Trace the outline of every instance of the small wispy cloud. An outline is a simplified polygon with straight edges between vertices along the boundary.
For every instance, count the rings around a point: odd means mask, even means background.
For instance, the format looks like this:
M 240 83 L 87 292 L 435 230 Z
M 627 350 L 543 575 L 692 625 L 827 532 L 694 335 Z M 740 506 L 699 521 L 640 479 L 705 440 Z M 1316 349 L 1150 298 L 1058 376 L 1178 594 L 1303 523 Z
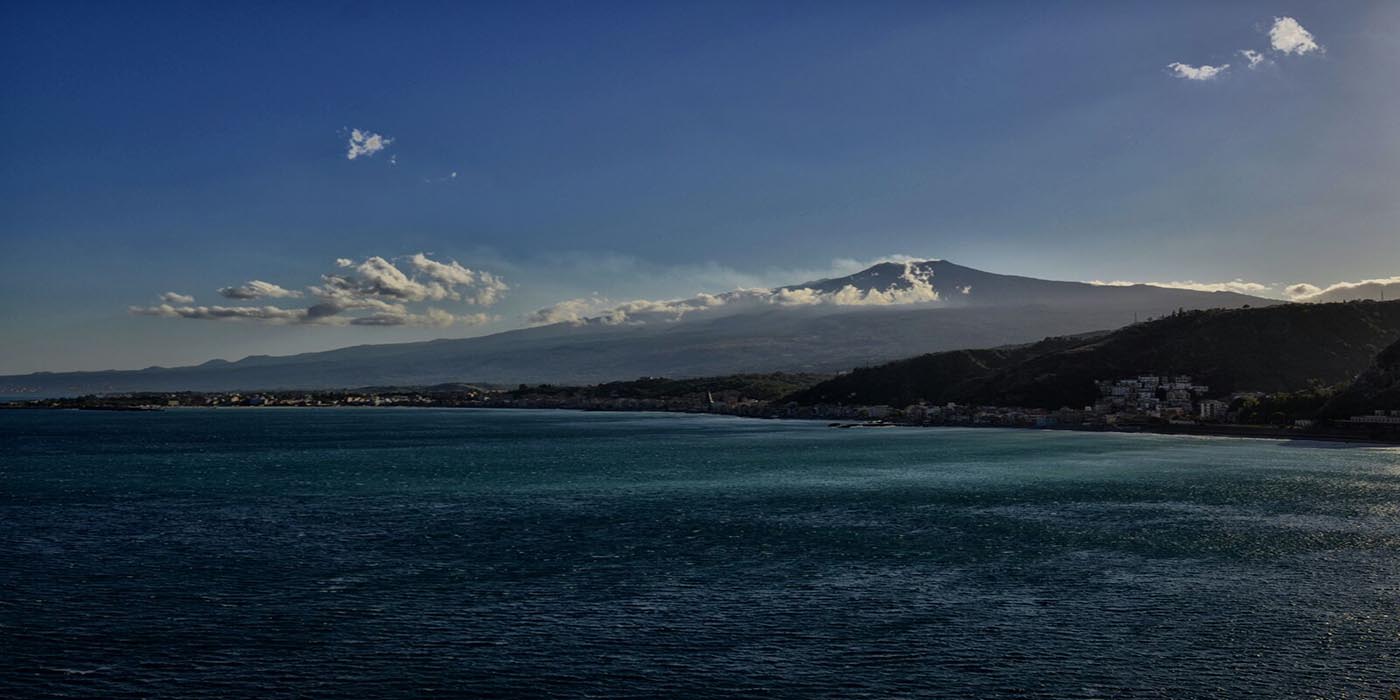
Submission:
M 133 307 L 129 309 L 132 314 L 139 315 L 194 319 L 217 320 L 251 319 L 286 323 L 299 321 L 305 318 L 304 310 L 296 309 L 286 309 L 273 306 L 254 307 L 250 306 L 204 306 L 163 304 L 153 307 Z
M 1286 16 L 1276 17 L 1272 26 L 1269 31 L 1269 36 L 1272 49 L 1283 54 L 1302 55 L 1326 50 L 1314 39 L 1316 38 L 1294 18 Z
M 1205 65 L 1194 66 L 1178 62 L 1174 62 L 1167 66 L 1177 78 L 1195 81 L 1204 81 L 1213 80 L 1229 68 L 1231 64 L 1225 64 L 1218 66 Z
M 302 296 L 302 292 L 286 289 L 276 284 L 258 280 L 251 280 L 241 285 L 221 288 L 217 290 L 219 295 L 229 299 L 248 300 L 263 298 L 294 298 Z
M 453 171 L 448 174 L 440 177 L 432 178 L 423 178 L 423 183 L 428 184 L 434 184 L 448 182 L 455 180 L 458 176 L 458 172 Z
M 1266 61 L 1264 55 L 1258 51 L 1250 49 L 1243 49 L 1238 52 L 1248 63 L 1248 68 L 1254 69 Z
M 183 304 L 192 304 L 195 300 L 194 296 L 173 292 L 166 292 L 159 295 L 159 298 L 162 303 Z
M 370 131 L 358 129 L 352 129 L 349 136 L 346 156 L 350 161 L 362 157 L 371 157 L 393 143 L 393 139 Z

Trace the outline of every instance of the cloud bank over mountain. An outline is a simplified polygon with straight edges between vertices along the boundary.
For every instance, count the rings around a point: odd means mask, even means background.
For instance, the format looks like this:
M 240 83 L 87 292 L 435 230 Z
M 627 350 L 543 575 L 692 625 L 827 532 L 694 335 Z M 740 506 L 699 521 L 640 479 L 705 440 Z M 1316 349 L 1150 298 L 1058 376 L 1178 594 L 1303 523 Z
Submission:
M 1393 300 L 1400 299 L 1400 275 L 1386 278 L 1369 279 L 1352 282 L 1338 282 L 1324 288 L 1307 283 L 1299 283 L 1287 286 L 1285 292 L 1292 301 L 1307 303 L 1321 303 L 1360 300 Z
M 1239 279 L 1225 282 L 1197 282 L 1192 280 L 1163 282 L 1138 282 L 1122 280 L 1105 281 L 1101 280 L 1090 280 L 1089 284 L 1100 286 L 1123 286 L 1146 285 L 1165 288 L 1212 292 L 1232 292 L 1252 295 L 1277 296 L 1275 285 L 1253 282 Z
M 739 289 L 718 294 L 702 293 L 690 298 L 671 300 L 635 300 L 617 304 L 600 297 L 570 299 L 529 314 L 528 322 L 538 325 L 566 322 L 575 324 L 596 323 L 607 325 L 639 324 L 680 320 L 691 314 L 722 311 L 735 312 L 769 306 L 784 307 L 837 306 L 884 306 L 934 303 L 940 300 L 940 294 L 931 284 L 931 273 L 910 262 L 904 262 L 903 273 L 886 288 L 861 288 L 849 283 L 831 291 L 815 289 L 810 287 L 787 287 L 772 289 Z

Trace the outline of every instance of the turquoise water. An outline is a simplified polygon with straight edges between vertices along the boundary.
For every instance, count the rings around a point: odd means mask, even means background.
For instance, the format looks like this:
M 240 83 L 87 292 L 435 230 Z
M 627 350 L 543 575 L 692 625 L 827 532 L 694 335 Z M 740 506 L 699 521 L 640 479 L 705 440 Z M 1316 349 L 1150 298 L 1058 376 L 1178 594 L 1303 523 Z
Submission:
M 1400 450 L 1240 440 L 974 429 L 831 430 L 820 424 L 674 415 L 406 409 L 190 409 L 153 413 L 8 411 L 0 421 L 0 696 L 139 697 L 710 697 L 1381 698 L 1400 685 Z

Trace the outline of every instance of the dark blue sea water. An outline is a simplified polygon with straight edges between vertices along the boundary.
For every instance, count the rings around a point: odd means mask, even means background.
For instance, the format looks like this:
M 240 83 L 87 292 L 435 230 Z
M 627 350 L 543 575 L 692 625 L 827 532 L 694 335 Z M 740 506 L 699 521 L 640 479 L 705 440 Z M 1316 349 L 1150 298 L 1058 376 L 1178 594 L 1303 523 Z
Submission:
M 0 697 L 706 697 L 1383 698 L 1400 684 L 1400 450 L 1238 440 L 960 429 L 832 430 L 821 424 L 648 414 L 392 409 L 233 409 L 128 413 L 8 411 L 0 420 Z

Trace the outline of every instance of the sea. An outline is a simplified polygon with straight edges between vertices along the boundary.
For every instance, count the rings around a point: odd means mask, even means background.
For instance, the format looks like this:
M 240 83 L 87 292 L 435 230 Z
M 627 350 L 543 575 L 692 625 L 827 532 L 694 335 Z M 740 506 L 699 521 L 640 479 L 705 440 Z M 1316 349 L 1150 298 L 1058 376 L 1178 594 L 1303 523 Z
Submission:
M 456 409 L 261 409 L 126 412 L 15 410 L 0 412 L 0 697 L 141 698 L 1389 698 L 1400 686 L 1400 449 L 1286 441 L 966 428 L 829 428 L 825 423 L 668 414 Z

